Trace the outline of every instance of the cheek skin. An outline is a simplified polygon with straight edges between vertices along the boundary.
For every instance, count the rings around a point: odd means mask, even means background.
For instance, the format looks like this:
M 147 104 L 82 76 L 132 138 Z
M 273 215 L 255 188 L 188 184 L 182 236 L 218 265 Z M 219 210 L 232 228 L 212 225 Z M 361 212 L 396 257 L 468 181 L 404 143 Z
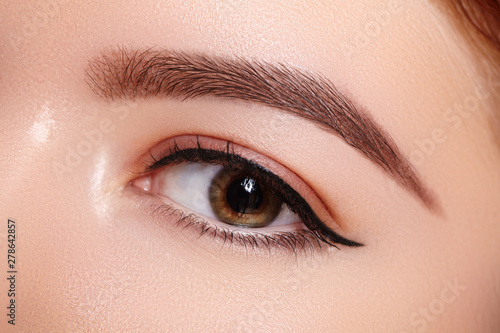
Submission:
M 213 331 L 260 331 L 416 331 L 425 326 L 425 332 L 497 331 L 500 294 L 500 242 L 500 179 L 498 149 L 488 131 L 488 98 L 470 115 L 448 110 L 473 95 L 482 78 L 454 39 L 441 17 L 419 1 L 391 11 L 384 1 L 350 3 L 346 1 L 306 3 L 297 0 L 284 7 L 280 2 L 225 4 L 213 2 L 165 2 L 129 3 L 113 1 L 92 4 L 62 2 L 38 6 L 29 2 L 6 4 L 0 22 L 9 47 L 0 47 L 0 149 L 4 158 L 0 167 L 2 219 L 14 218 L 19 226 L 19 327 L 22 331 L 205 331 L 208 324 Z M 342 228 L 367 244 L 365 248 L 320 253 L 296 259 L 291 256 L 246 256 L 217 247 L 197 236 L 161 226 L 175 221 L 148 216 L 147 204 L 123 192 L 139 155 L 165 136 L 189 132 L 234 138 L 253 149 L 265 152 L 299 173 L 342 218 Z M 367 107 L 410 157 L 422 152 L 424 157 L 417 167 L 425 180 L 436 190 L 447 215 L 433 217 L 382 173 L 340 141 L 303 122 L 286 117 L 287 128 L 266 128 L 267 113 L 255 113 L 254 123 L 247 122 L 250 106 L 199 101 L 184 103 L 107 104 L 96 101 L 86 87 L 82 71 L 88 59 L 104 49 L 120 44 L 148 47 L 152 45 L 226 55 L 235 54 L 285 62 L 323 72 Z M 69 148 L 75 150 L 96 131 L 104 134 L 73 166 L 58 173 L 53 162 L 66 163 Z M 380 10 L 389 10 L 389 24 L 371 38 L 364 30 Z M 441 300 L 455 280 L 466 289 L 457 288 L 454 301 Z M 432 129 L 444 130 L 447 139 L 433 139 Z M 369 36 L 366 44 L 346 43 L 360 37 L 359 33 Z M 434 152 L 427 154 L 421 147 L 432 138 Z M 204 109 L 212 118 L 195 115 Z M 0 331 L 11 329 L 2 319 Z M 481 324 L 476 321 L 478 312 L 485 318 Z M 5 279 L 1 279 L 0 289 L 7 290 Z M 11 35 L 22 37 L 12 44 Z M 42 17 L 32 22 L 23 17 Z M 165 109 L 178 110 L 165 116 Z M 344 53 L 356 47 L 351 56 Z M 444 304 L 442 310 L 432 308 Z

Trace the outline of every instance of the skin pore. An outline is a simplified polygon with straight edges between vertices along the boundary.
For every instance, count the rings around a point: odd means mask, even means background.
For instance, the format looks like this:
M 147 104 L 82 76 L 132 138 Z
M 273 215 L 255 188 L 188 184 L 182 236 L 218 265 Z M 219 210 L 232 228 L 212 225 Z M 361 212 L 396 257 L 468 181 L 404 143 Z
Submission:
M 110 1 L 95 3 L 58 0 L 41 2 L 2 2 L 0 62 L 1 193 L 0 198 L 2 251 L 6 250 L 6 223 L 9 218 L 16 221 L 19 268 L 16 327 L 0 321 L 0 331 L 49 332 L 114 331 L 251 332 L 495 332 L 499 330 L 500 294 L 500 157 L 495 135 L 491 130 L 492 114 L 500 98 L 498 79 L 479 61 L 445 14 L 427 1 L 288 1 L 285 7 L 282 1 Z M 382 131 L 414 174 L 433 194 L 441 212 L 430 210 L 414 193 L 348 142 L 315 123 L 273 105 L 234 98 L 207 96 L 185 99 L 163 95 L 123 99 L 98 97 L 88 85 L 89 65 L 120 49 L 181 52 L 228 60 L 245 59 L 253 63 L 280 64 L 326 78 Z M 349 240 L 364 244 L 358 248 L 339 244 L 337 249 L 325 244 L 304 250 L 233 244 L 178 224 L 179 214 L 158 209 L 167 199 L 148 193 L 147 181 L 136 181 L 147 174 L 147 163 L 168 151 L 168 139 L 201 136 L 203 146 L 211 146 L 211 140 L 231 141 L 242 156 L 263 164 L 295 189 L 328 227 Z M 4 277 L 0 285 L 2 294 L 9 288 Z M 278 232 L 288 227 L 277 226 L 273 230 Z

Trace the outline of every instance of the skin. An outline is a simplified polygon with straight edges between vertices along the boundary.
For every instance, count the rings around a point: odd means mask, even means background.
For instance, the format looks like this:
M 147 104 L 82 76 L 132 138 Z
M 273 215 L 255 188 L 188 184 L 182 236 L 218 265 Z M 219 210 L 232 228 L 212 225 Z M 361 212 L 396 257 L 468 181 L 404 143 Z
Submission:
M 0 149 L 3 158 L 0 165 L 2 230 L 2 251 L 6 251 L 7 218 L 16 220 L 17 291 L 15 328 L 3 317 L 0 331 L 49 332 L 112 331 L 252 332 L 495 332 L 499 330 L 500 296 L 500 155 L 492 124 L 492 111 L 499 108 L 500 90 L 491 68 L 485 70 L 445 15 L 426 1 L 329 1 L 305 2 L 255 1 L 109 1 L 92 4 L 63 1 L 2 2 L 0 17 Z M 175 216 L 152 214 L 153 198 L 133 190 L 128 184 L 137 178 L 150 149 L 163 140 L 186 134 L 199 134 L 234 142 L 276 162 L 299 177 L 315 194 L 305 198 L 313 206 L 320 202 L 336 216 L 335 230 L 364 247 L 323 248 L 294 254 L 285 250 L 249 249 L 214 242 L 190 229 L 175 228 Z M 278 62 L 321 73 L 361 106 L 389 133 L 428 187 L 436 194 L 442 210 L 434 213 L 369 160 L 339 138 L 304 120 L 261 105 L 209 98 L 184 101 L 156 99 L 110 103 L 95 96 L 84 82 L 88 61 L 117 46 L 136 48 L 156 47 L 228 57 L 235 56 Z M 64 163 L 68 149 L 76 149 L 89 131 L 102 129 L 103 137 L 69 172 L 56 172 L 54 162 Z M 2 308 L 6 303 L 7 279 L 1 278 Z

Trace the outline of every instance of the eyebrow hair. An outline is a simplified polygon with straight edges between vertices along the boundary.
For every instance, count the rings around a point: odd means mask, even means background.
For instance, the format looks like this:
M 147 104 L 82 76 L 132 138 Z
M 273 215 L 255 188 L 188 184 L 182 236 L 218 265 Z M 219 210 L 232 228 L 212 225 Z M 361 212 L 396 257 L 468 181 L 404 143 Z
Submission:
M 402 154 L 393 140 L 372 118 L 369 114 L 357 106 L 343 94 L 327 79 L 319 74 L 306 71 L 283 63 L 273 64 L 267 62 L 240 58 L 230 59 L 165 50 L 156 50 L 152 49 L 129 51 L 123 47 L 89 61 L 86 80 L 93 93 L 108 100 L 125 99 L 136 99 L 154 97 L 177 98 L 183 100 L 207 96 L 242 100 L 269 106 L 309 120 L 343 139 L 390 175 L 402 186 L 418 197 L 431 212 L 437 210 L 438 206 L 434 195 L 425 187 L 414 169 Z

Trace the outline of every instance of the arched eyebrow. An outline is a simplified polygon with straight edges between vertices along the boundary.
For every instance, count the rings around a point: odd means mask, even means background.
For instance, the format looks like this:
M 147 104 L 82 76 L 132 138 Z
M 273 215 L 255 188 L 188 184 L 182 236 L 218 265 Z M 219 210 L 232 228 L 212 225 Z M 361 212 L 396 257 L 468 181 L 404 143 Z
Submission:
M 340 137 L 395 179 L 398 183 L 417 197 L 433 212 L 439 208 L 433 193 L 422 183 L 415 170 L 402 154 L 393 140 L 373 119 L 370 115 L 343 94 L 327 79 L 321 75 L 281 63 L 273 64 L 264 61 L 250 60 L 238 57 L 232 59 L 164 50 L 155 50 L 151 49 L 130 51 L 120 48 L 90 61 L 87 70 L 87 84 L 99 96 L 108 100 L 125 99 L 142 99 L 152 97 L 175 98 L 183 100 L 209 96 L 230 99 L 237 99 L 269 106 L 314 122 L 327 131 Z

